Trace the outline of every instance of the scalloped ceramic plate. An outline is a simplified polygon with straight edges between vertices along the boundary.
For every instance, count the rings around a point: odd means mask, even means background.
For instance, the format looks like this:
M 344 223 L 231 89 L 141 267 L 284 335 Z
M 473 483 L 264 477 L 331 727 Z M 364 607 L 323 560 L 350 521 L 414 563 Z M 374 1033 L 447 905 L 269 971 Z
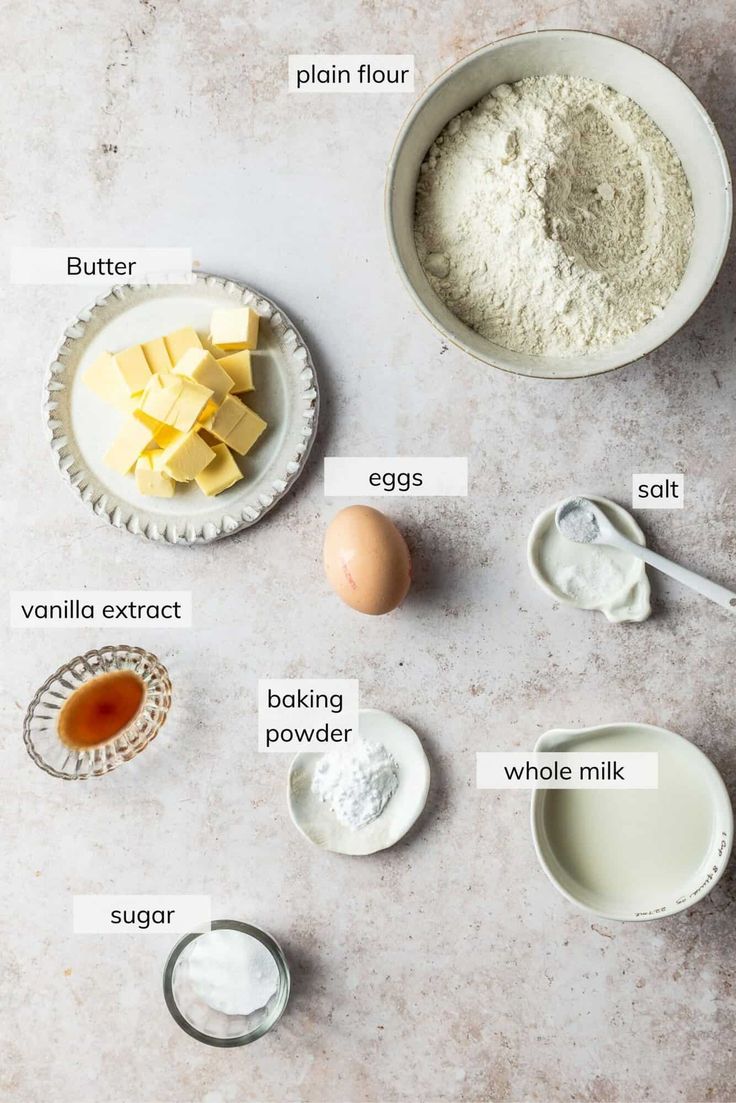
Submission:
M 115 526 L 152 540 L 173 544 L 207 543 L 256 523 L 287 493 L 303 469 L 316 434 L 319 403 L 318 383 L 310 354 L 296 327 L 272 301 L 253 289 L 220 277 L 197 274 L 190 285 L 114 286 L 68 326 L 46 376 L 44 409 L 54 455 L 60 471 L 86 505 Z M 102 459 L 124 415 L 106 405 L 80 381 L 83 372 L 102 351 L 115 351 L 188 325 L 206 336 L 213 308 L 243 303 L 255 308 L 261 318 L 258 352 L 253 353 L 254 390 L 245 401 L 270 424 L 268 429 L 251 452 L 239 460 L 244 479 L 215 498 L 206 498 L 195 484 L 178 487 L 173 499 L 146 498 L 138 493 L 132 476 L 121 476 L 103 466 Z

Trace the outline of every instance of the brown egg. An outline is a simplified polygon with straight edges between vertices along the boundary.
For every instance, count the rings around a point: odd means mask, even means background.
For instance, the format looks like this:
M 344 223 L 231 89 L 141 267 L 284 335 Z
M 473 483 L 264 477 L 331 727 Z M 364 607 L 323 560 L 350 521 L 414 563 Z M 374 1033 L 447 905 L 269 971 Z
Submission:
M 411 557 L 404 538 L 390 519 L 376 509 L 361 504 L 342 509 L 332 520 L 325 533 L 324 550 L 324 568 L 329 583 L 344 602 L 358 611 L 372 615 L 387 614 L 402 602 L 411 584 Z

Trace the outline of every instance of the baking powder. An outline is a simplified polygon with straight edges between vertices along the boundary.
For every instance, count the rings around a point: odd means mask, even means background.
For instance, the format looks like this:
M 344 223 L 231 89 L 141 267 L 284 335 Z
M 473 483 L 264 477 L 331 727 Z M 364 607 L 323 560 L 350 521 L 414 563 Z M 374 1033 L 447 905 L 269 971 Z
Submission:
M 381 814 L 399 786 L 399 773 L 397 764 L 383 744 L 357 739 L 343 751 L 325 754 L 318 763 L 312 781 L 312 791 L 323 801 L 328 803 L 340 822 L 355 831 L 371 822 Z

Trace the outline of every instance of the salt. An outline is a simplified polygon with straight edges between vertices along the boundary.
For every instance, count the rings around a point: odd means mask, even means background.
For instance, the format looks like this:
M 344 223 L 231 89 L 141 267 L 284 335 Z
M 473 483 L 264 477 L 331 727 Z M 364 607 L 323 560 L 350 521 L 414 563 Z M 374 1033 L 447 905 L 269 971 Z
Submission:
M 588 502 L 579 498 L 570 500 L 558 514 L 557 525 L 562 535 L 573 542 L 586 544 L 595 542 L 600 532 L 598 521 Z
M 603 600 L 621 591 L 626 583 L 626 576 L 623 570 L 609 558 L 608 554 L 603 549 L 595 548 L 591 550 L 591 557 L 586 562 L 566 565 L 558 568 L 556 581 L 563 593 L 575 600 L 588 604 Z

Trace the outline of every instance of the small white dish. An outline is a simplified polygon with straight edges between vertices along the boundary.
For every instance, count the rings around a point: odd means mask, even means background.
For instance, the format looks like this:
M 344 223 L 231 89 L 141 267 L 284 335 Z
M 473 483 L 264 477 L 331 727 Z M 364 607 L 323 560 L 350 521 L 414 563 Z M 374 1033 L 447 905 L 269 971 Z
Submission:
M 197 274 L 190 285 L 114 286 L 67 326 L 46 376 L 44 411 L 55 459 L 61 473 L 88 508 L 114 526 L 155 541 L 171 544 L 203 544 L 257 523 L 286 494 L 303 470 L 316 434 L 319 403 L 318 383 L 310 354 L 299 332 L 277 305 L 255 290 L 221 277 Z M 259 348 L 253 355 L 255 391 L 244 396 L 247 403 L 270 424 L 252 452 L 239 460 L 245 478 L 215 498 L 206 497 L 195 484 L 179 487 L 171 500 L 140 496 L 132 476 L 120 475 L 104 466 L 102 460 L 124 416 L 98 399 L 82 382 L 82 373 L 104 351 L 115 351 L 188 325 L 207 335 L 213 308 L 248 304 L 260 314 Z
M 678 76 L 656 59 L 636 47 L 610 37 L 584 31 L 546 30 L 513 36 L 477 50 L 448 69 L 419 98 L 401 128 L 389 162 L 385 198 L 385 210 L 390 246 L 400 274 L 418 309 L 456 346 L 487 364 L 518 374 L 546 378 L 572 378 L 600 374 L 634 361 L 660 346 L 684 325 L 703 301 L 719 271 L 729 243 L 732 214 L 731 178 L 726 155 L 714 125 L 701 103 Z M 432 142 L 452 118 L 475 104 L 497 85 L 549 74 L 565 74 L 599 81 L 633 100 L 643 108 L 671 142 L 682 163 L 691 188 L 695 216 L 694 237 L 689 261 L 680 286 L 658 316 L 643 328 L 615 346 L 584 355 L 564 357 L 522 354 L 493 343 L 460 321 L 434 291 L 421 267 L 414 240 L 415 190 L 420 167 Z
M 292 821 L 303 836 L 316 846 L 333 852 L 350 855 L 368 855 L 392 846 L 409 831 L 421 814 L 426 803 L 430 781 L 430 767 L 420 740 L 413 729 L 390 714 L 374 709 L 360 709 L 359 737 L 369 742 L 382 743 L 397 763 L 399 770 L 399 786 L 383 811 L 375 820 L 356 830 L 352 830 L 339 821 L 326 802 L 321 801 L 312 791 L 312 778 L 323 753 L 301 752 L 292 760 L 288 777 L 287 800 Z
M 532 576 L 539 586 L 556 601 L 580 609 L 601 611 L 610 622 L 632 621 L 639 622 L 648 618 L 651 612 L 650 599 L 650 586 L 644 563 L 626 552 L 613 548 L 601 548 L 596 545 L 575 543 L 566 539 L 558 530 L 554 519 L 559 502 L 538 515 L 531 530 L 527 547 L 527 559 Z M 597 600 L 577 597 L 556 585 L 552 564 L 561 561 L 586 565 L 597 557 L 608 557 L 620 572 L 621 584 L 600 594 Z M 635 520 L 624 508 L 605 498 L 586 494 L 582 495 L 598 505 L 622 534 L 641 546 L 645 546 L 645 537 Z
M 727 867 L 732 846 L 733 812 L 726 786 L 713 763 L 692 743 L 676 733 L 648 724 L 616 723 L 577 730 L 552 730 L 539 737 L 535 752 L 656 752 L 659 756 L 659 788 L 652 790 L 533 790 L 531 806 L 532 839 L 541 866 L 555 887 L 573 904 L 604 919 L 627 921 L 643 921 L 673 915 L 694 905 L 711 891 Z

